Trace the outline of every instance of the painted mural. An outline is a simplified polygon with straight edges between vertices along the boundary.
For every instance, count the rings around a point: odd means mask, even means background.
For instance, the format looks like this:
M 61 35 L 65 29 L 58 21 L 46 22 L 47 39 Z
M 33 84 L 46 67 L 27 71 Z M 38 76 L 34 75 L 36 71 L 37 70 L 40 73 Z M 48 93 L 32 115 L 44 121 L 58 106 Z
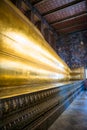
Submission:
M 62 36 L 58 39 L 57 46 L 57 52 L 64 61 L 68 64 L 70 68 L 75 68 L 80 67 L 82 66 L 87 67 L 87 29 L 86 31 L 78 32 Z

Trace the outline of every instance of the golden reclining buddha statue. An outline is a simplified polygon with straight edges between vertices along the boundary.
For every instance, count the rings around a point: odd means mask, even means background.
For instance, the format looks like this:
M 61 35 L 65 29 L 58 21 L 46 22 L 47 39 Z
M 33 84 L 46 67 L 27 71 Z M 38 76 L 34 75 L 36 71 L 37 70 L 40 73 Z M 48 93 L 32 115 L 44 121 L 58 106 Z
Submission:
M 33 87 L 33 89 L 35 85 L 42 85 L 45 83 L 53 83 L 61 81 L 65 81 L 70 79 L 70 74 L 71 70 L 70 69 L 67 65 L 56 53 L 50 46 L 35 26 L 9 1 L 5 0 L 0 0 L 0 89 L 2 97 L 6 96 L 6 93 L 8 96 L 9 91 L 11 94 L 14 89 L 13 95 L 22 93 L 30 91 L 29 90 L 29 86 Z

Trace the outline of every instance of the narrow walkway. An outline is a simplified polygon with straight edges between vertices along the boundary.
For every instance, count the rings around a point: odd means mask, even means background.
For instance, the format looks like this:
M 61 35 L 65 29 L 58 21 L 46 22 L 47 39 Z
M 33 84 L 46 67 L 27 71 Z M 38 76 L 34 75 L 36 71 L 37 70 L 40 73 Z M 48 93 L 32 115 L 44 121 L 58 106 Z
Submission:
M 83 91 L 85 92 L 81 92 L 80 94 L 72 103 L 61 115 L 53 124 L 48 130 L 87 130 L 87 91 Z

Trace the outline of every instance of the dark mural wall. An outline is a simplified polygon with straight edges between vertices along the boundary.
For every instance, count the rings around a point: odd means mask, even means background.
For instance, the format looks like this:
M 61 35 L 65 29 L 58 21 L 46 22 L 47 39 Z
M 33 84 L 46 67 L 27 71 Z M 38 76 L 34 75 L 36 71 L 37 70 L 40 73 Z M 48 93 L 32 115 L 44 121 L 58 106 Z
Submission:
M 78 32 L 62 36 L 58 39 L 57 46 L 57 52 L 64 61 L 68 64 L 70 68 L 75 68 L 80 67 L 82 66 L 87 67 L 87 29 L 86 31 Z

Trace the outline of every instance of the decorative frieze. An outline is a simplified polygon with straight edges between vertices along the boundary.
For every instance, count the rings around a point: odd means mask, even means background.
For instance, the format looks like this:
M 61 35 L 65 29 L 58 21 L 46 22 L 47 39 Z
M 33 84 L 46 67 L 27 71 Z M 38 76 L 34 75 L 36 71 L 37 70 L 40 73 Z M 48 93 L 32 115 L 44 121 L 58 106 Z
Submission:
M 5 130 L 16 129 L 21 129 L 27 125 L 31 126 L 32 122 L 36 121 L 37 120 L 46 113 L 55 108 L 55 106 L 59 106 L 61 105 L 77 91 L 78 91 L 83 88 L 82 87 L 83 82 L 77 82 L 79 83 L 74 83 L 67 85 L 59 87 L 49 89 L 45 90 L 41 90 L 41 91 L 28 94 L 18 96 L 5 99 L 1 99 L 0 103 L 1 109 L 0 114 L 1 112 L 1 115 L 0 128 Z

